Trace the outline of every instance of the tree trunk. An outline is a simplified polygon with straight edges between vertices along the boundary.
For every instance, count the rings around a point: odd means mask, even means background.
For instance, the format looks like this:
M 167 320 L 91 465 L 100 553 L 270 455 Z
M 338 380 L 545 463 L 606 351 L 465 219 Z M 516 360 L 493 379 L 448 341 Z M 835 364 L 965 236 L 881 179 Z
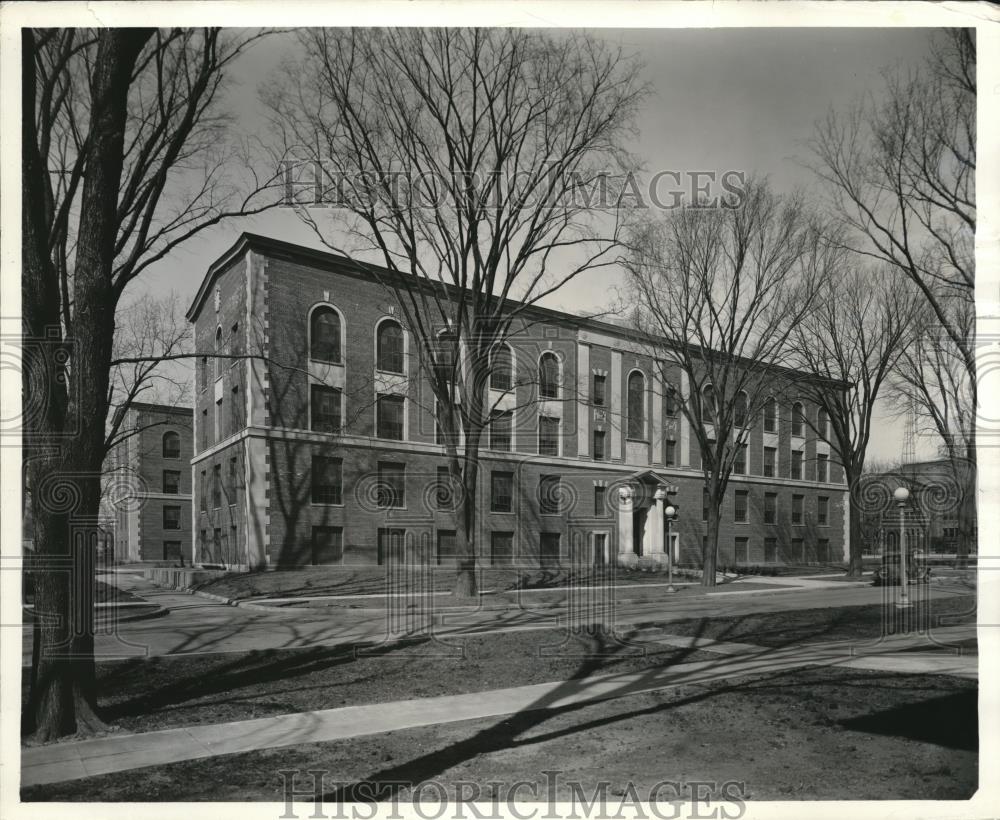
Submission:
M 706 542 L 703 549 L 702 562 L 702 586 L 713 587 L 717 585 L 716 576 L 718 549 L 720 506 L 715 494 L 710 491 L 709 496 L 709 505 Z
M 467 459 L 464 475 L 462 477 L 462 494 L 456 530 L 456 577 L 454 591 L 454 597 L 473 598 L 478 595 L 476 549 L 478 463 L 474 458 L 471 462 Z
M 851 490 L 857 486 L 856 482 L 860 480 L 862 470 L 850 468 L 845 465 L 845 478 L 849 491 L 847 495 L 849 507 L 848 532 L 849 536 L 849 547 L 848 564 L 846 577 L 859 578 L 863 576 L 863 517 L 861 508 L 859 504 L 851 502 Z
M 111 280 L 118 226 L 116 211 L 121 181 L 128 92 L 132 67 L 152 30 L 102 30 L 90 83 L 92 119 L 73 274 L 72 325 L 61 328 L 59 284 L 48 255 L 48 239 L 40 208 L 38 174 L 48 174 L 30 125 L 25 125 L 23 269 L 22 287 L 25 335 L 31 342 L 31 361 L 24 378 L 26 389 L 43 391 L 50 400 L 43 411 L 26 418 L 24 440 L 35 518 L 36 654 L 33 658 L 33 687 L 24 706 L 23 726 L 44 741 L 74 732 L 86 734 L 105 728 L 96 713 L 94 654 L 94 573 L 109 374 L 117 297 Z M 27 37 L 25 75 L 33 78 L 31 37 Z M 33 118 L 34 100 L 26 98 L 25 122 Z

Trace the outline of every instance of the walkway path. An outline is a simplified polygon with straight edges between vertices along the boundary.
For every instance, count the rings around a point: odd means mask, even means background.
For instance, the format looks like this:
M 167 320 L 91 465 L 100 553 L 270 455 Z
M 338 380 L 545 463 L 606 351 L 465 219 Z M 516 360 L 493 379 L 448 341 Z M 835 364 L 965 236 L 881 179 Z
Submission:
M 481 692 L 339 708 L 212 725 L 205 725 L 22 748 L 22 786 L 30 786 L 226 754 L 330 741 L 430 725 L 506 715 L 523 711 L 558 708 L 679 686 L 706 683 L 740 676 L 779 672 L 804 666 L 839 665 L 907 672 L 927 672 L 976 678 L 978 658 L 941 652 L 899 652 L 927 646 L 927 637 L 916 634 L 895 636 L 860 646 L 857 641 L 841 641 L 776 649 L 668 635 L 652 638 L 671 645 L 702 648 L 725 656 L 717 660 L 670 665 L 634 672 L 610 674 Z M 975 637 L 975 625 L 936 629 L 934 638 L 942 642 L 955 642 Z

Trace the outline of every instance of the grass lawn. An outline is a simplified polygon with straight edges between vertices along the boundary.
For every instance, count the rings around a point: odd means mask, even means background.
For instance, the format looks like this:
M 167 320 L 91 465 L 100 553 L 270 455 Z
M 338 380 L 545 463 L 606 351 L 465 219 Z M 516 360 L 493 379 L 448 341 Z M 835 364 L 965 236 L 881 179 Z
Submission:
M 458 782 L 475 784 L 483 799 L 506 799 L 508 785 L 524 779 L 537 784 L 516 793 L 522 801 L 550 797 L 544 771 L 564 771 L 554 796 L 563 801 L 573 797 L 566 780 L 582 781 L 587 799 L 600 781 L 608 782 L 606 815 L 615 812 L 633 782 L 638 800 L 645 800 L 652 786 L 660 781 L 738 781 L 748 800 L 847 799 L 967 799 L 977 789 L 977 683 L 943 676 L 901 675 L 823 667 L 689 686 L 585 705 L 387 733 L 349 740 L 259 751 L 160 766 L 21 790 L 23 800 L 72 801 L 283 800 L 281 770 L 302 770 L 301 789 L 310 785 L 304 770 L 325 770 L 322 791 L 327 800 L 361 798 L 360 783 L 379 799 L 411 799 L 411 785 L 434 780 L 453 795 Z M 299 809 L 299 817 L 313 814 L 310 794 Z M 327 815 L 336 816 L 336 806 L 326 805 Z M 422 799 L 436 799 L 438 792 L 428 791 Z
M 490 634 L 377 648 L 321 647 L 182 656 L 166 656 L 98 664 L 98 692 L 106 718 L 127 733 L 203 723 L 215 723 L 343 706 L 479 691 L 716 658 L 714 654 L 641 641 L 643 636 L 627 635 L 625 643 L 582 635 L 565 640 L 567 633 L 558 629 Z M 760 614 L 736 618 L 695 619 L 667 624 L 662 632 L 773 646 L 792 643 L 850 638 L 872 639 L 882 634 L 882 606 L 863 606 Z M 974 596 L 934 599 L 935 617 L 974 622 Z

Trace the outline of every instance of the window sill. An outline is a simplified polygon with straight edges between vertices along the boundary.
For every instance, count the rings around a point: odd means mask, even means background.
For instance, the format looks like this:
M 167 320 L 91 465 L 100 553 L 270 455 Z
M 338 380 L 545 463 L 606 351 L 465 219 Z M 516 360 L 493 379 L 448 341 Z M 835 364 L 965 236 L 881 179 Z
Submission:
M 345 506 L 343 502 L 326 502 L 316 501 L 310 500 L 310 506 L 325 507 L 337 507 L 342 508 Z
M 513 510 L 495 510 L 491 509 L 489 514 L 498 515 L 513 515 L 515 514 Z
M 404 377 L 407 375 L 404 371 L 397 371 L 381 369 L 376 366 L 374 369 L 374 372 L 379 375 L 393 376 Z

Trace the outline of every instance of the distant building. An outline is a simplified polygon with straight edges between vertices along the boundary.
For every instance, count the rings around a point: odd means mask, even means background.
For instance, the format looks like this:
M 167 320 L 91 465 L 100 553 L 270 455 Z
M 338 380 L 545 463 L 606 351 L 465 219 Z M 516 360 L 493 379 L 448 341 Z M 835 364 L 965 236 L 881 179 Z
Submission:
M 120 429 L 124 438 L 110 452 L 105 463 L 103 508 L 106 528 L 113 530 L 115 560 L 119 562 L 154 561 L 189 562 L 192 548 L 191 523 L 191 481 L 190 462 L 193 455 L 192 409 L 159 404 L 133 403 Z
M 909 547 L 933 553 L 956 553 L 960 539 L 960 517 L 963 501 L 963 488 L 957 480 L 955 468 L 949 460 L 944 458 L 903 464 L 885 472 L 865 476 L 862 490 L 857 494 L 862 512 L 865 554 L 879 554 L 886 549 L 894 550 L 898 548 L 901 529 Z M 904 485 L 911 493 L 902 513 L 892 497 L 893 491 Z M 970 552 L 975 550 L 976 526 L 973 506 L 972 519 L 969 523 Z

